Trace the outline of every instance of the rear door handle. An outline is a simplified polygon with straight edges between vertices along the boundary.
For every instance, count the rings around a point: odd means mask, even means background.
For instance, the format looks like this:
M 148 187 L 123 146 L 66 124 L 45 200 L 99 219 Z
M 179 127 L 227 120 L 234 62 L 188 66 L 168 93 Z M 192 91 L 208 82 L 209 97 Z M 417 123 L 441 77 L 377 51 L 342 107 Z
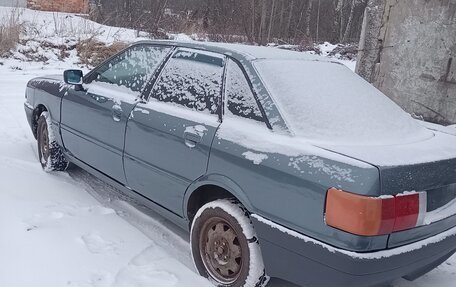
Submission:
M 120 122 L 122 117 L 123 112 L 122 108 L 118 105 L 114 105 L 112 108 L 112 116 L 114 121 L 116 122 Z
M 186 146 L 190 147 L 188 148 L 193 148 L 202 141 L 202 136 L 198 134 L 190 132 L 184 132 L 184 139 Z

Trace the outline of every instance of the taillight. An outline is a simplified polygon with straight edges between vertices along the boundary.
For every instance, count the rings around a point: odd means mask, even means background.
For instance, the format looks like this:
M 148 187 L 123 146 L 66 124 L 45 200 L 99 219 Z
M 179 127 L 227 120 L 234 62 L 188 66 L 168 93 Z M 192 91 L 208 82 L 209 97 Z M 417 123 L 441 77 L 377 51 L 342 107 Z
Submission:
M 384 235 L 403 230 L 410 229 L 423 224 L 426 211 L 427 201 L 426 192 L 413 192 L 392 196 L 373 197 L 363 196 L 332 188 L 327 191 L 325 216 L 326 224 L 332 227 L 337 228 L 350 233 L 363 236 L 369 236 Z

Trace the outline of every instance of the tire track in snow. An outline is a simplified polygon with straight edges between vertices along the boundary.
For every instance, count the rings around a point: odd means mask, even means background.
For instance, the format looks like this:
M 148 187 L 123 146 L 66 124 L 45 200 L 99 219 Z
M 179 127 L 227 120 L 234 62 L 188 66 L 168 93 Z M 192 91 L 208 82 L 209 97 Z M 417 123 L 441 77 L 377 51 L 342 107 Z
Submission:
M 133 258 L 129 264 L 116 275 L 113 287 L 136 286 L 177 286 L 179 282 L 188 282 L 186 286 L 212 286 L 209 282 L 198 275 L 192 261 L 188 235 L 172 223 L 127 195 L 79 168 L 74 168 L 68 171 L 72 179 L 101 203 L 104 207 L 112 209 L 121 217 L 140 231 L 149 238 L 151 242 L 150 246 Z M 189 283 L 188 278 L 193 278 Z

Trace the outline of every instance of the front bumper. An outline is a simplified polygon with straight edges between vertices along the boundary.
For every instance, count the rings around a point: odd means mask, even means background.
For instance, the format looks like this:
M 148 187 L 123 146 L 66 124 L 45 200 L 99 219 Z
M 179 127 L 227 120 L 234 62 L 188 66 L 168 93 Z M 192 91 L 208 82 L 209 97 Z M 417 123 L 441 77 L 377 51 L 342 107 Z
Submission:
M 33 124 L 32 120 L 33 114 L 33 106 L 31 105 L 27 102 L 24 103 L 24 108 L 26 115 L 27 120 L 29 124 L 33 131 Z
M 402 277 L 413 280 L 430 271 L 445 261 L 456 252 L 456 227 L 433 237 L 401 247 L 369 253 L 359 253 L 338 249 L 283 227 L 267 220 L 257 215 L 253 215 L 252 219 L 261 245 L 266 271 L 269 276 L 279 278 L 303 286 L 339 287 L 343 286 L 358 287 L 373 286 L 391 281 Z

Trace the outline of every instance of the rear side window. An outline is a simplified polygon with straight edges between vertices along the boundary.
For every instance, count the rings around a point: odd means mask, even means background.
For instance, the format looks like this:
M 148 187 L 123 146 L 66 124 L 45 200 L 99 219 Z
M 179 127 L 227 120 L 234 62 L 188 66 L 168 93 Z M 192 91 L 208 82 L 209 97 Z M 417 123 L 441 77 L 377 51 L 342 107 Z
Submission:
M 169 52 L 170 52 L 171 48 L 145 45 L 140 45 L 132 47 L 106 63 L 95 71 L 87 82 L 92 83 L 108 84 L 123 87 L 136 94 L 140 94 L 145 85 L 150 78 Z
M 238 64 L 231 60 L 229 60 L 227 65 L 226 84 L 225 96 L 226 98 L 226 109 L 225 113 L 229 116 L 232 115 L 263 122 L 264 120 L 247 80 Z
M 156 100 L 163 102 L 176 104 L 192 110 L 213 114 L 217 114 L 220 106 L 224 63 L 224 57 L 216 54 L 196 51 L 188 49 L 179 49 L 168 62 L 158 79 L 152 91 L 151 97 Z

